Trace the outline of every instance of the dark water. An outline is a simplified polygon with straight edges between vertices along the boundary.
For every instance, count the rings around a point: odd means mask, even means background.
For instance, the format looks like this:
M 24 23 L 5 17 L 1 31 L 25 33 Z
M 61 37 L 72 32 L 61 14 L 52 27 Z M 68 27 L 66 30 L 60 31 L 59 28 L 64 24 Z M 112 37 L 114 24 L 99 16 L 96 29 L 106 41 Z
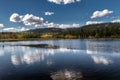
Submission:
M 120 40 L 85 40 L 75 39 L 73 40 L 59 40 L 39 41 L 30 41 L 12 42 L 8 42 L 0 43 L 0 80 L 120 80 Z M 26 45 L 33 44 L 47 44 L 55 46 L 59 46 L 60 47 L 55 49 L 49 48 L 32 47 L 26 46 L 18 46 L 22 44 L 28 44 Z M 17 46 L 10 46 L 12 45 L 19 45 Z

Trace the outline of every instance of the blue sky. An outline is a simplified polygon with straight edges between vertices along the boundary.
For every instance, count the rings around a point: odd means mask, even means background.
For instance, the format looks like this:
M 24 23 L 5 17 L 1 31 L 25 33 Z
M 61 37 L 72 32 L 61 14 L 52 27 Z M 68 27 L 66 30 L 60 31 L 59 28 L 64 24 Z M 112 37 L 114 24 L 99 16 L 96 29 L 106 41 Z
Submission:
M 107 22 L 120 22 L 120 0 L 0 0 L 0 29 L 6 30 L 15 30 L 35 28 L 54 27 L 59 27 L 63 28 L 68 27 L 76 27 L 84 25 L 100 23 Z

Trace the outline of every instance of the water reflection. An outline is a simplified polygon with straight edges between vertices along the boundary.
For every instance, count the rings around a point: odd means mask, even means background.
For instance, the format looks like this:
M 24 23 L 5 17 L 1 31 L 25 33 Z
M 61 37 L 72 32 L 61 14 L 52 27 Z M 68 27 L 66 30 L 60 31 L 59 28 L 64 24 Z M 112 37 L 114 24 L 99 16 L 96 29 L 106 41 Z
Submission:
M 115 41 L 117 42 L 113 41 L 114 42 L 110 41 L 105 42 L 107 41 L 87 41 L 86 44 L 86 53 L 90 55 L 92 60 L 93 60 L 94 63 L 99 64 L 107 65 L 115 63 L 114 62 L 114 60 L 111 56 L 110 58 L 111 54 L 113 56 L 119 56 L 120 58 L 120 53 L 119 55 L 120 51 L 120 46 L 119 48 L 120 45 L 119 44 L 120 42 L 118 41 L 119 42 Z
M 120 42 L 118 41 L 88 41 L 86 42 L 86 46 L 87 50 L 86 48 L 88 54 L 99 53 L 113 53 L 111 54 L 116 53 L 120 53 Z
M 108 58 L 103 56 L 99 56 L 93 55 L 91 57 L 94 62 L 94 63 L 99 64 L 101 64 L 108 65 L 113 63 L 113 60 L 108 57 Z
M 47 60 L 46 64 L 49 66 L 51 66 L 54 62 L 54 61 L 50 59 L 51 60 Z
M 20 57 L 16 55 L 12 55 L 11 58 L 11 63 L 12 61 L 13 65 L 17 65 L 21 64 L 21 58 Z
M 52 49 L 50 48 L 40 48 L 25 46 L 7 46 L 10 44 L 6 43 L 8 45 L 3 47 L 0 47 L 0 61 L 1 59 L 0 66 L 0 79 L 2 80 L 1 77 L 1 76 L 5 78 L 8 77 L 8 78 L 3 80 L 8 80 L 9 78 L 10 75 L 11 79 L 12 80 L 20 80 L 19 78 L 23 78 L 21 80 L 28 80 L 28 77 L 32 76 L 32 77 L 36 77 L 37 75 L 37 79 L 35 78 L 33 79 L 36 80 L 41 80 L 44 76 L 45 80 L 51 80 L 51 78 L 54 80 L 109 80 L 109 79 L 114 80 L 119 80 L 120 72 L 120 42 L 118 41 L 100 41 L 82 40 L 71 40 L 73 41 L 67 40 L 55 40 L 55 43 L 53 39 L 53 41 L 50 41 L 50 45 L 51 44 L 54 46 L 60 46 L 57 48 Z M 35 44 L 40 43 L 44 44 L 49 43 L 49 41 L 44 41 L 42 42 L 36 41 Z M 34 42 L 30 41 L 25 43 L 27 44 L 34 44 Z M 109 76 L 114 78 L 114 79 L 111 79 L 112 78 L 107 79 L 108 76 L 109 78 Z M 14 45 L 21 43 L 15 43 L 15 42 L 11 44 L 15 44 Z M 16 76 L 16 78 L 14 79 L 11 77 Z M 107 78 L 106 79 L 102 79 L 99 77 L 105 78 Z M 22 45 L 23 44 L 26 42 L 23 43 L 22 41 Z M 33 80 L 31 79 L 29 78 L 29 80 Z M 117 76 L 117 79 L 115 79 L 116 78 Z M 26 78 L 27 75 L 27 79 Z M 87 75 L 87 79 L 86 77 Z
M 55 53 L 51 50 L 50 52 L 50 50 L 42 52 L 44 51 L 42 50 L 35 49 L 33 50 L 32 51 L 28 49 L 24 50 L 24 47 L 23 50 L 22 50 L 24 54 L 20 55 L 17 55 L 15 54 L 11 56 L 11 60 L 14 65 L 20 65 L 21 63 L 24 64 L 32 64 L 36 62 L 39 62 L 44 61 L 46 56 L 49 56 L 54 54 Z M 48 62 L 47 61 L 47 63 L 48 63 Z
M 79 44 L 80 48 L 79 46 L 80 50 L 79 48 L 78 50 L 78 44 L 77 47 L 73 46 L 74 48 L 69 48 L 65 46 L 63 45 L 66 45 L 66 44 L 60 44 L 60 46 L 63 46 L 57 49 L 48 49 L 34 48 L 21 46 L 9 46 L 2 48 L 4 47 L 0 47 L 0 56 L 4 56 L 5 53 L 10 53 L 11 55 L 11 62 L 14 64 L 12 65 L 28 64 L 34 64 L 34 63 L 43 61 L 44 62 L 46 57 L 53 56 L 58 53 L 77 53 L 84 54 L 82 53 L 89 55 L 93 61 L 94 63 L 98 64 L 102 64 L 106 65 L 111 64 L 114 62 L 113 58 L 109 57 L 109 55 L 113 55 L 113 52 L 115 57 L 115 55 L 120 56 L 119 54 L 116 54 L 120 52 L 119 42 L 114 42 L 114 44 L 109 44 L 112 42 L 107 42 L 89 41 L 89 40 L 84 42 L 84 45 L 80 45 Z M 50 65 L 53 64 L 54 60 L 53 62 L 51 58 L 50 60 L 46 60 L 46 64 Z M 63 40 L 63 43 L 67 42 L 67 45 L 69 44 L 69 47 L 71 47 L 72 47 L 73 41 L 72 42 L 71 46 L 70 46 L 71 41 L 66 41 L 64 42 Z M 59 45 L 57 44 L 55 45 L 55 41 L 54 43 L 53 41 L 49 43 L 54 44 L 54 46 Z M 60 43 L 62 43 L 62 41 L 57 41 Z M 84 46 L 84 48 L 82 48 L 81 50 L 81 46 Z M 97 53 L 100 55 L 95 55 Z M 37 43 L 38 42 L 34 43 L 37 44 Z M 104 55 L 101 54 L 105 53 L 104 54 Z M 45 43 L 47 43 L 46 41 Z M 15 45 L 15 43 L 13 44 Z M 85 46 L 86 44 L 86 48 Z M 30 45 L 30 42 L 29 43 Z M 105 56 L 106 55 L 108 56 Z
M 4 54 L 4 52 L 3 47 L 0 47 L 0 56 L 3 56 Z
M 65 69 L 66 70 L 62 70 L 52 73 L 52 75 L 51 76 L 53 80 L 82 80 L 83 77 L 81 73 L 73 70 L 69 70 Z
M 12 52 L 11 59 L 11 60 L 14 65 L 18 65 L 26 63 L 24 64 L 32 64 L 36 62 L 40 62 L 43 61 L 44 62 L 46 57 L 49 56 L 54 56 L 55 54 L 56 52 L 56 54 L 59 53 L 74 52 L 72 53 L 77 52 L 79 52 L 79 50 L 69 49 L 65 48 L 53 49 L 36 49 L 36 48 L 32 50 L 30 49 L 32 48 L 27 48 L 25 47 L 21 48 L 21 52 L 25 54 L 13 54 Z M 51 60 L 48 60 L 47 59 L 46 64 L 51 65 L 53 63 L 52 60 L 51 58 Z

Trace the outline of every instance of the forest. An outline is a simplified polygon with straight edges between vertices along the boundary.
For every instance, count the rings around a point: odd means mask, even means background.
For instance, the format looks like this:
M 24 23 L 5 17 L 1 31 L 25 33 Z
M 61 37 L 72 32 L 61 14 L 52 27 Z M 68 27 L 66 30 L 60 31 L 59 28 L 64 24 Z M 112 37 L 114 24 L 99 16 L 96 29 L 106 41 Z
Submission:
M 118 23 L 105 23 L 101 24 L 87 25 L 82 27 L 76 28 L 67 28 L 63 29 L 59 28 L 49 28 L 39 29 L 35 29 L 27 31 L 21 32 L 1 32 L 0 35 L 0 40 L 16 40 L 31 39 L 57 39 L 61 38 L 65 39 L 69 39 L 84 38 L 120 38 L 120 24 Z

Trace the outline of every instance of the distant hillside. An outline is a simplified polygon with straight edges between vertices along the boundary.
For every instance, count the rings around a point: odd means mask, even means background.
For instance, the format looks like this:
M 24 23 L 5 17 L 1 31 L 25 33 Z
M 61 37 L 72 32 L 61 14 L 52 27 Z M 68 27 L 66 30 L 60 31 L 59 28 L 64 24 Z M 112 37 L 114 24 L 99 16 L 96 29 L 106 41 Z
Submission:
M 33 29 L 28 31 L 13 33 L 0 33 L 0 38 L 3 39 L 14 39 L 12 40 L 16 39 L 18 40 L 29 39 L 56 39 L 60 38 L 64 39 L 63 38 L 67 39 L 80 38 L 120 38 L 120 24 L 118 23 L 104 23 L 102 24 L 87 25 L 77 28 L 68 28 L 64 29 L 58 28 L 47 28 Z
M 32 29 L 28 31 L 24 31 L 26 32 L 30 32 L 42 34 L 49 33 L 63 33 L 67 30 L 66 29 L 56 28 L 42 28 L 38 29 Z
M 60 28 L 47 28 L 33 29 L 26 32 L 40 33 L 38 34 L 51 33 L 68 33 L 66 32 L 70 31 L 73 32 L 71 31 L 75 32 L 73 31 L 77 32 L 81 30 L 85 31 L 83 30 L 87 31 L 85 30 L 94 30 L 107 28 L 112 29 L 120 29 L 120 23 L 103 23 L 101 24 L 97 24 L 87 25 L 77 28 L 68 28 L 64 29 Z
M 82 26 L 81 28 L 86 29 L 90 29 L 103 28 L 107 27 L 110 28 L 120 28 L 120 23 L 102 23 L 100 24 L 94 24 Z

